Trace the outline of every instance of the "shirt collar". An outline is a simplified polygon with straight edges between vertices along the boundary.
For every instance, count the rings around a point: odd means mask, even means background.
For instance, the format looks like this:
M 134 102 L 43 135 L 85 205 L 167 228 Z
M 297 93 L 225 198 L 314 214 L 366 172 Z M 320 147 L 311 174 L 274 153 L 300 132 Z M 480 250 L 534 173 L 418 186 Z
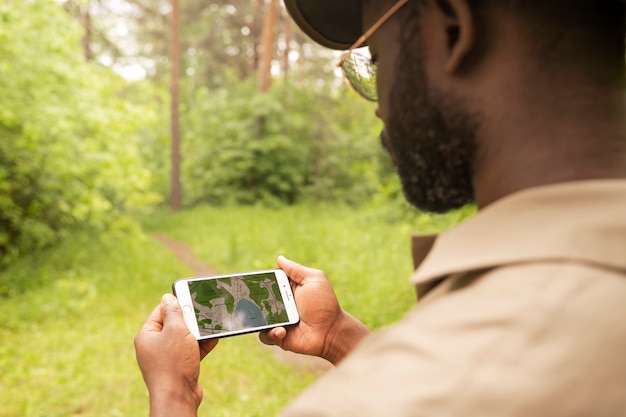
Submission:
M 437 236 L 413 236 L 413 253 L 416 270 L 411 280 L 418 288 L 418 293 L 422 296 L 442 279 L 452 274 L 485 269 L 507 264 L 543 260 L 568 260 L 591 263 L 626 271 L 626 180 L 591 180 L 550 185 L 520 191 L 504 198 L 481 210 L 478 214 L 455 227 Z

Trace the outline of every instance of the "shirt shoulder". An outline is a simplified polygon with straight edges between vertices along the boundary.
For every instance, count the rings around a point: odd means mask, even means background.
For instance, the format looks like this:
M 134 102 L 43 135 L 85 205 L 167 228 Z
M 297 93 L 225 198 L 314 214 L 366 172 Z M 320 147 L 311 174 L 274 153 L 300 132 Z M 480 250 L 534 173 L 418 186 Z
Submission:
M 626 302 L 626 276 L 621 272 L 583 263 L 548 261 L 529 264 L 508 265 L 450 277 L 435 289 L 399 323 L 367 339 L 337 368 L 320 379 L 285 411 L 286 416 L 374 416 L 384 415 L 405 416 L 516 416 L 539 415 L 563 416 L 580 415 L 613 416 L 626 414 L 626 364 L 622 359 L 626 341 Z
M 564 260 L 589 263 L 626 271 L 626 184 L 626 180 L 592 180 L 550 185 L 524 190 L 506 197 L 480 210 L 478 214 L 436 237 L 415 237 L 412 245 L 416 269 L 411 281 L 417 287 L 420 298 L 450 275 L 514 264 Z

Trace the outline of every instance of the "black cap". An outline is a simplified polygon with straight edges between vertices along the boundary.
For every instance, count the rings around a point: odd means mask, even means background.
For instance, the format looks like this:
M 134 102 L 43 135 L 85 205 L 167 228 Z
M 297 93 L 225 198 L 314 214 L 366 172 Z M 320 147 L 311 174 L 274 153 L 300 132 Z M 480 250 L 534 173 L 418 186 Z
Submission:
M 295 22 L 308 36 L 321 45 L 332 49 L 345 50 L 352 46 L 362 34 L 361 0 L 285 0 L 286 7 Z

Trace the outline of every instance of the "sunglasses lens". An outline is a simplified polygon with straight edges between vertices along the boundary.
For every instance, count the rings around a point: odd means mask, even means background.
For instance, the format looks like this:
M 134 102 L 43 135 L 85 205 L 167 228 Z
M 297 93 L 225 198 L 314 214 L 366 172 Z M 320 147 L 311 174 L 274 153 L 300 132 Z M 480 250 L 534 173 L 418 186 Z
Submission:
M 343 70 L 345 77 L 356 91 L 365 98 L 372 101 L 377 101 L 378 98 L 376 84 L 376 66 L 372 63 L 370 59 L 357 53 L 352 52 L 343 62 L 341 66 Z

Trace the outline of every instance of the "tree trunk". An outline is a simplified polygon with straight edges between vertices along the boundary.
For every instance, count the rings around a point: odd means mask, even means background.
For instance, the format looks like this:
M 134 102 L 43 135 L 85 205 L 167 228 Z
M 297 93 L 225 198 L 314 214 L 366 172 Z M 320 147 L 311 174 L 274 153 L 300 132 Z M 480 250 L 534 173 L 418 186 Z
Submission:
M 252 8 L 251 38 L 253 45 L 253 55 L 251 63 L 252 67 L 251 74 L 258 70 L 259 66 L 259 62 L 260 46 L 262 23 L 263 17 L 263 4 L 262 0 L 252 0 L 253 7 Z
M 267 92 L 269 88 L 271 80 L 271 66 L 273 58 L 275 38 L 275 30 L 279 6 L 278 0 L 269 0 L 269 3 L 266 8 L 264 20 L 261 46 L 262 44 L 261 58 L 259 63 L 258 74 L 259 79 L 258 88 L 260 92 Z
M 78 9 L 81 13 L 82 23 L 84 27 L 84 34 L 82 40 L 83 51 L 84 57 L 86 61 L 92 61 L 94 57 L 91 48 L 92 31 L 91 12 L 91 0 L 87 0 L 87 1 L 84 7 L 79 7 Z
M 292 19 L 288 15 L 285 8 L 283 18 L 284 16 L 284 26 L 285 44 L 285 48 L 283 54 L 283 70 L 284 78 L 288 80 L 290 63 L 289 60 L 289 54 L 291 50 L 291 43 L 293 39 L 294 35 L 294 30 L 293 23 Z
M 180 83 L 181 61 L 180 36 L 180 5 L 179 0 L 172 0 L 171 29 L 171 43 L 170 47 L 171 63 L 171 187 L 170 206 L 173 211 L 180 209 L 182 200 L 182 189 L 180 175 L 181 151 L 180 153 L 181 142 L 180 119 L 179 109 L 180 97 Z
M 275 39 L 275 30 L 279 6 L 278 0 L 269 0 L 269 4 L 266 4 L 263 25 L 261 44 L 261 51 L 258 69 L 258 91 L 265 94 L 269 89 L 271 81 L 271 67 L 273 58 Z M 259 114 L 255 119 L 255 131 L 254 138 L 258 140 L 263 137 L 265 129 L 265 117 Z

